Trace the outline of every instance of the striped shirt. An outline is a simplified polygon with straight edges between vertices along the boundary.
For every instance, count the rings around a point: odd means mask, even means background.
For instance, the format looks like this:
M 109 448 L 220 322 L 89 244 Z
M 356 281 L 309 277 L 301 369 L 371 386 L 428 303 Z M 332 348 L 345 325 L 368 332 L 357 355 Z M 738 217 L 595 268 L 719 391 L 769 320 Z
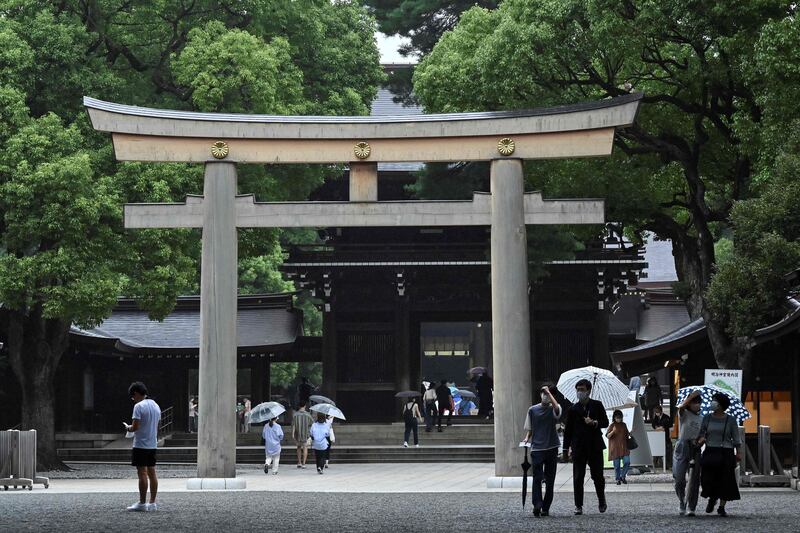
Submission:
M 309 430 L 313 422 L 311 415 L 305 411 L 296 411 L 293 416 L 292 421 L 292 435 L 295 441 L 299 445 L 305 445 L 306 442 L 310 435 Z

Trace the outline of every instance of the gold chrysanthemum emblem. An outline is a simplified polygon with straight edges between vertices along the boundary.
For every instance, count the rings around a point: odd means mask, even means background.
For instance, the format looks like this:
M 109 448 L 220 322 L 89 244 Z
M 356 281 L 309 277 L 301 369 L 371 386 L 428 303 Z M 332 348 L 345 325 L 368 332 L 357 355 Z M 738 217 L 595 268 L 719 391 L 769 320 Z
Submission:
M 212 145 L 211 149 L 211 153 L 214 158 L 219 159 L 224 159 L 229 153 L 229 146 L 223 141 L 217 141 Z
M 354 155 L 359 159 L 364 159 L 368 158 L 371 152 L 371 148 L 368 142 L 358 142 L 354 147 Z
M 511 155 L 515 150 L 515 144 L 513 140 L 509 138 L 502 138 L 498 143 L 497 148 L 498 152 L 502 155 L 507 156 Z

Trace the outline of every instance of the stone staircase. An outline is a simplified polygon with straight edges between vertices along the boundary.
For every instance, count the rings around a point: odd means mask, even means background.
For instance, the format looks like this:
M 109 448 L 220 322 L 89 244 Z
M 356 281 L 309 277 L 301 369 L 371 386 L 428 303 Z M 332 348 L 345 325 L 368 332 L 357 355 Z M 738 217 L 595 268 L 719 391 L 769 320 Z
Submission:
M 493 424 L 458 424 L 445 428 L 441 434 L 434 430 L 428 434 L 420 427 L 420 448 L 414 448 L 412 443 L 408 449 L 402 447 L 403 424 L 357 424 L 337 423 L 334 427 L 336 440 L 331 451 L 331 460 L 335 463 L 403 463 L 483 462 L 490 463 L 494 461 Z M 197 434 L 175 433 L 164 441 L 164 446 L 159 448 L 158 455 L 160 463 L 195 463 L 197 459 Z M 59 450 L 59 456 L 66 462 L 128 463 L 130 459 L 130 449 L 108 448 L 65 448 Z M 249 433 L 237 435 L 237 463 L 262 463 L 265 458 L 260 434 L 261 428 L 256 425 Z M 287 434 L 282 453 L 282 461 L 291 464 L 296 462 L 295 449 L 289 433 L 289 428 L 284 427 Z

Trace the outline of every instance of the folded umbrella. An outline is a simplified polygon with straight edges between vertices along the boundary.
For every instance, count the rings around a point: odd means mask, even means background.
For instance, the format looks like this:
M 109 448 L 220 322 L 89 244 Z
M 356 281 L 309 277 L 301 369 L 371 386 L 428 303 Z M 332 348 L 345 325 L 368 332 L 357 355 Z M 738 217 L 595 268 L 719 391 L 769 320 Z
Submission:
M 522 505 L 524 510 L 527 496 L 528 471 L 532 467 L 528 459 L 528 448 L 524 446 L 524 460 L 521 466 L 523 471 L 522 488 Z
M 272 401 L 268 402 L 264 402 L 252 408 L 250 412 L 246 415 L 249 423 L 258 423 L 267 421 L 276 418 L 286 411 L 285 407 L 277 402 Z
M 464 398 L 471 399 L 476 397 L 476 394 L 468 390 L 459 389 L 459 393 L 462 398 Z
M 343 420 L 347 420 L 342 412 L 342 411 L 335 406 L 327 403 L 324 403 L 315 405 L 310 408 L 311 411 L 317 412 Z
M 395 394 L 396 399 L 397 398 L 411 398 L 421 396 L 421 393 L 417 391 L 402 391 Z

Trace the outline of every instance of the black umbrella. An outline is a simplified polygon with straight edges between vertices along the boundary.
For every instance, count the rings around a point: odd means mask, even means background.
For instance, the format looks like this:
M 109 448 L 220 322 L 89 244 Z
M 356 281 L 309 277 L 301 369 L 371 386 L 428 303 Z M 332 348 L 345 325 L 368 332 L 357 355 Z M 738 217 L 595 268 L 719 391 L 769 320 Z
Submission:
M 395 394 L 396 399 L 397 398 L 411 398 L 421 396 L 421 393 L 417 391 L 402 391 Z
M 528 447 L 523 448 L 524 452 L 524 460 L 521 466 L 523 471 L 522 488 L 522 504 L 524 509 L 526 501 L 527 495 L 528 472 L 531 467 L 531 465 L 528 459 Z

